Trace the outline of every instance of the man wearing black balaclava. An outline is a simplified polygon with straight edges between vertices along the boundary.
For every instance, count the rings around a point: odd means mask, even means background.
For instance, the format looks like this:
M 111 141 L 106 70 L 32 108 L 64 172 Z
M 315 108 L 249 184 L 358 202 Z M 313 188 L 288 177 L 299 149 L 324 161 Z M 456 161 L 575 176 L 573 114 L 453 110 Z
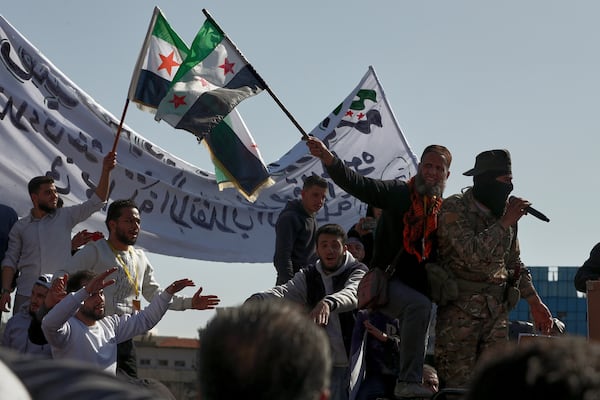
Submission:
M 552 328 L 552 315 L 541 300 L 532 283 L 530 273 L 521 261 L 517 232 L 517 221 L 527 213 L 528 201 L 517 197 L 508 197 L 513 189 L 511 159 L 508 150 L 491 150 L 480 153 L 476 158 L 475 166 L 463 175 L 473 176 L 474 185 L 462 193 L 451 196 L 444 201 L 438 219 L 438 238 L 439 264 L 454 277 L 458 294 L 438 305 L 436 327 L 435 358 L 441 383 L 447 387 L 466 387 L 475 363 L 485 350 L 502 341 L 508 340 L 508 314 L 520 297 L 528 302 L 536 327 L 545 334 Z
M 487 207 L 494 216 L 498 218 L 502 217 L 506 208 L 506 203 L 509 195 L 513 188 L 513 183 L 496 179 L 511 174 L 505 171 L 487 171 L 473 177 L 473 195 L 477 201 Z

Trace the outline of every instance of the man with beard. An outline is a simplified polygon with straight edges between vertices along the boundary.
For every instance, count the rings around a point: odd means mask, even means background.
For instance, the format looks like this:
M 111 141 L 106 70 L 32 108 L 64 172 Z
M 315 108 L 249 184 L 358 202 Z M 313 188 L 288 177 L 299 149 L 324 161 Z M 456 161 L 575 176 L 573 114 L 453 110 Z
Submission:
M 532 283 L 530 274 L 521 261 L 517 232 L 517 221 L 527 213 L 527 207 L 532 203 L 520 198 L 508 197 L 513 188 L 510 153 L 506 150 L 491 150 L 480 153 L 476 158 L 475 167 L 463 174 L 473 177 L 474 186 L 463 193 L 451 196 L 444 201 L 438 220 L 439 264 L 454 276 L 458 290 L 458 296 L 444 304 L 438 304 L 435 347 L 436 365 L 441 381 L 448 387 L 466 387 L 475 363 L 483 352 L 500 342 L 508 341 L 508 313 L 518 300 L 519 296 L 528 302 L 537 329 L 548 334 L 552 326 L 552 317 L 547 307 L 543 304 Z
M 106 223 L 109 233 L 108 239 L 90 242 L 73 255 L 64 268 L 55 272 L 55 277 L 83 269 L 99 272 L 104 271 L 107 266 L 116 266 L 117 270 L 115 275 L 116 283 L 105 289 L 106 303 L 106 312 L 110 315 L 115 314 L 119 315 L 128 314 L 140 309 L 141 295 L 149 302 L 159 292 L 160 286 L 154 278 L 154 270 L 143 250 L 134 247 L 140 230 L 141 219 L 138 207 L 131 199 L 113 201 L 109 206 L 106 217 Z M 196 309 L 200 310 L 216 308 L 220 300 L 215 295 L 201 296 L 201 289 L 192 297 L 174 296 L 168 309 L 177 310 Z M 118 368 L 135 378 L 137 373 L 135 350 L 132 340 L 122 342 L 119 346 Z
M 347 400 L 349 383 L 349 360 L 348 356 L 351 344 L 352 332 L 355 323 L 354 312 L 358 304 L 357 293 L 358 283 L 367 270 L 365 265 L 356 261 L 346 248 L 346 234 L 341 226 L 334 224 L 326 224 L 318 228 L 316 235 L 316 248 L 318 259 L 316 263 L 303 268 L 293 276 L 293 278 L 282 285 L 276 286 L 269 290 L 252 295 L 247 301 L 252 301 L 276 298 L 288 300 L 306 306 L 309 311 L 309 316 L 316 324 L 324 327 L 328 336 L 332 352 L 333 365 L 330 384 L 331 400 Z
M 18 313 L 14 314 L 7 322 L 3 335 L 2 346 L 14 349 L 21 353 L 33 354 L 48 358 L 52 358 L 50 346 L 46 344 L 38 345 L 29 340 L 28 331 L 31 322 L 39 308 L 43 304 L 52 282 L 52 275 L 47 274 L 39 277 L 34 284 L 29 301 L 24 303 Z
M 373 179 L 361 175 L 344 165 L 343 161 L 333 155 L 319 139 L 311 137 L 307 139 L 307 145 L 312 155 L 318 157 L 322 162 L 331 179 L 347 193 L 372 206 L 383 209 L 376 228 L 373 254 L 369 268 L 386 268 L 393 263 L 397 266 L 389 285 L 389 303 L 379 311 L 400 321 L 400 364 L 394 394 L 396 398 L 430 397 L 431 392 L 422 387 L 423 368 L 432 303 L 430 299 L 425 263 L 436 258 L 435 232 L 437 227 L 437 215 L 442 203 L 442 195 L 449 172 L 452 156 L 446 146 L 430 145 L 423 151 L 416 176 L 407 181 Z
M 186 287 L 194 286 L 193 280 L 185 279 L 177 280 L 153 298 L 149 306 L 133 314 L 115 315 L 106 315 L 105 306 L 104 289 L 115 283 L 115 279 L 104 280 L 116 271 L 118 267 L 113 267 L 97 275 L 87 270 L 79 271 L 71 276 L 66 284 L 67 293 L 48 313 L 42 321 L 42 330 L 51 347 L 54 359 L 73 359 L 94 364 L 108 373 L 116 374 L 117 344 L 144 333 L 153 328 L 160 320 L 168 309 L 168 305 L 173 295 Z M 64 281 L 64 277 L 59 278 Z
M 20 219 L 10 230 L 8 248 L 2 262 L 2 283 L 0 303 L 0 311 L 9 312 L 10 302 L 11 284 L 15 275 L 19 273 L 16 283 L 16 291 L 13 310 L 13 315 L 29 297 L 34 283 L 41 274 L 51 274 L 57 269 L 62 267 L 71 255 L 71 233 L 74 226 L 90 217 L 93 213 L 100 210 L 105 204 L 108 197 L 110 172 L 116 165 L 116 153 L 110 151 L 103 159 L 102 172 L 94 193 L 91 198 L 81 204 L 68 207 L 57 208 L 59 197 L 53 178 L 49 176 L 39 176 L 31 179 L 28 185 L 28 190 L 33 205 L 30 214 Z

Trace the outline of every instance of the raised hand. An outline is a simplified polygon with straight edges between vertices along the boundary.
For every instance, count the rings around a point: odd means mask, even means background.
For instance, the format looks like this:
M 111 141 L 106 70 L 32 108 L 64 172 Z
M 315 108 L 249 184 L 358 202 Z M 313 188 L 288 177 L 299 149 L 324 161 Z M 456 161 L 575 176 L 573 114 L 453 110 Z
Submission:
M 169 286 L 166 288 L 166 292 L 170 293 L 172 295 L 180 291 L 186 287 L 192 286 L 196 286 L 192 280 L 185 278 L 186 279 L 181 279 L 174 282 Z
M 203 289 L 201 286 L 194 295 L 192 299 L 192 308 L 200 310 L 211 309 L 215 309 L 218 304 L 220 303 L 220 299 L 215 295 L 210 295 L 202 296 L 201 293 Z
M 318 158 L 327 166 L 331 165 L 333 163 L 334 157 L 332 153 L 328 150 L 324 143 L 315 137 L 311 136 L 306 139 L 306 143 L 309 150 L 312 155 Z
M 98 292 L 106 287 L 112 285 L 117 281 L 115 279 L 111 279 L 106 281 L 104 279 L 106 278 L 117 270 L 117 267 L 112 267 L 101 273 L 96 276 L 90 281 L 85 285 L 86 290 L 90 295 Z
M 50 290 L 48 292 L 44 301 L 45 306 L 49 309 L 55 306 L 59 302 L 66 296 L 66 285 L 68 278 L 68 274 L 65 274 L 64 276 L 54 279 L 51 286 Z
M 75 234 L 71 241 L 71 247 L 73 251 L 93 240 L 98 240 L 104 237 L 103 233 L 98 231 L 96 232 L 89 232 L 85 229 Z

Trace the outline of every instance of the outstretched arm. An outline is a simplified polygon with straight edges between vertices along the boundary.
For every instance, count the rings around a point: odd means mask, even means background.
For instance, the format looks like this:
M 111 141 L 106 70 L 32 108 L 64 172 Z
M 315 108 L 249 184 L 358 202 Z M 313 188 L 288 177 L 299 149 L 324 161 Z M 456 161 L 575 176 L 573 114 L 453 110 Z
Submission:
M 185 279 L 178 280 L 169 285 L 165 291 L 172 295 L 180 291 L 186 287 L 193 286 L 195 286 L 194 282 L 190 279 L 184 278 Z
M 103 161 L 102 172 L 97 186 L 95 192 L 98 197 L 104 201 L 106 201 L 108 197 L 109 189 L 110 177 L 110 173 L 116 165 L 116 152 L 110 152 L 104 157 Z
M 174 294 L 189 286 L 195 286 L 194 282 L 189 279 L 182 279 L 174 282 L 159 294 L 154 296 L 148 306 L 142 310 L 133 314 L 126 314 L 119 316 L 114 315 L 106 318 L 110 318 L 117 325 L 115 331 L 116 335 L 115 340 L 119 343 L 128 340 L 153 328 L 161 319 L 167 311 L 169 302 Z
M 317 325 L 324 326 L 328 324 L 330 315 L 331 313 L 330 304 L 324 300 L 320 300 L 317 304 L 310 312 L 309 316 Z

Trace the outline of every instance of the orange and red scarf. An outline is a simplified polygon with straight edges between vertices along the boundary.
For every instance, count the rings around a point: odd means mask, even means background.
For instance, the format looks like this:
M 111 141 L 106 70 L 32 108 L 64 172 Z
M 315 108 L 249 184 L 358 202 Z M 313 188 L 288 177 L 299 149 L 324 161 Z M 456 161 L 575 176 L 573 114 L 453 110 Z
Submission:
M 433 235 L 437 228 L 437 215 L 441 207 L 442 199 L 438 197 L 421 196 L 414 187 L 414 177 L 407 181 L 411 198 L 411 205 L 405 214 L 403 220 L 404 224 L 403 237 L 403 241 L 404 247 L 407 252 L 416 256 L 419 262 L 421 262 L 429 257 L 433 247 Z M 416 248 L 419 243 L 421 248 Z

